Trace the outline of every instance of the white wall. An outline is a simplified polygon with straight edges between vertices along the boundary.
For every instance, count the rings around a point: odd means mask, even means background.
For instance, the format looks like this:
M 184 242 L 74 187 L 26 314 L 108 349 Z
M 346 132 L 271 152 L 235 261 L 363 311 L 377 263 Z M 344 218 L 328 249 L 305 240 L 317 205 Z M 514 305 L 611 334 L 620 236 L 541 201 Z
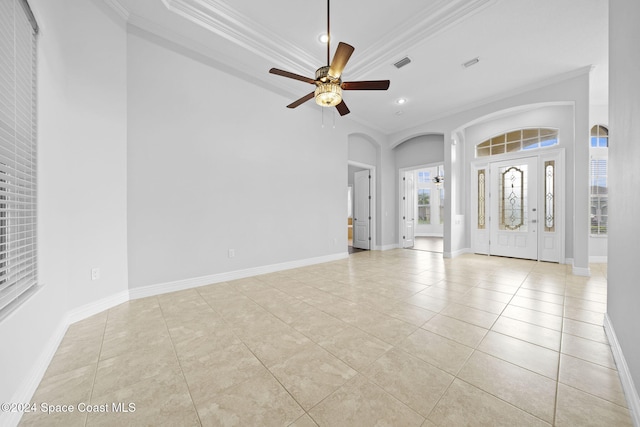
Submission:
M 128 119 L 129 123 L 128 204 L 129 279 L 131 288 L 184 280 L 299 260 L 346 253 L 347 241 L 346 210 L 348 135 L 354 131 L 348 120 L 337 119 L 336 127 L 321 127 L 316 106 L 303 106 L 295 110 L 285 109 L 290 100 L 210 67 L 185 50 L 157 41 L 140 30 L 128 34 Z M 228 258 L 228 249 L 235 249 L 235 258 Z
M 124 25 L 107 11 L 103 3 L 83 0 L 30 0 L 31 5 L 40 27 L 38 51 L 39 237 L 39 282 L 44 285 L 40 291 L 0 322 L 0 341 L 7 343 L 0 352 L 0 401 L 7 402 L 28 398 L 39 381 L 66 323 L 67 313 L 127 290 L 126 198 L 126 34 Z M 94 266 L 101 269 L 101 279 L 92 283 L 90 271 Z
M 412 138 L 394 147 L 396 170 L 430 164 L 441 163 L 444 161 L 444 144 L 443 135 L 433 134 L 429 135 L 423 135 Z
M 640 87 L 638 80 L 640 73 L 640 52 L 637 48 L 637 41 L 640 37 L 640 28 L 637 24 L 637 18 L 640 14 L 640 3 L 635 0 L 619 0 L 609 2 L 610 12 L 609 38 L 610 54 L 610 87 L 609 118 L 610 122 L 609 171 L 610 192 L 609 197 L 610 214 L 609 220 L 608 275 L 608 296 L 607 313 L 628 366 L 628 373 L 635 384 L 635 423 L 640 426 L 640 401 L 637 396 L 640 385 L 640 335 L 637 328 L 640 323 L 640 311 L 638 305 L 640 298 L 640 264 L 637 257 L 640 252 L 640 223 L 638 219 L 640 215 L 640 175 L 638 171 L 640 159 Z M 631 406 L 633 397 L 630 388 L 625 388 L 625 394 Z M 618 365 L 621 375 L 626 372 Z
M 379 148 L 367 138 L 362 135 L 348 135 L 348 160 L 354 162 L 377 167 L 379 166 L 378 155 Z

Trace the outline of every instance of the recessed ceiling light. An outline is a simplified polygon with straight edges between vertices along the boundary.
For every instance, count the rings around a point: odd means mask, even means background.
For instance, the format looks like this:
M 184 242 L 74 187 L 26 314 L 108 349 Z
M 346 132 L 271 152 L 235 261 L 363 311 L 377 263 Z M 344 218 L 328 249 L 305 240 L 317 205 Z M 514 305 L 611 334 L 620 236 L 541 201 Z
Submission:
M 404 98 L 400 98 L 396 100 L 396 103 L 399 105 L 405 104 L 408 101 Z
M 327 43 L 329 39 L 329 36 L 327 34 L 323 33 L 318 36 L 318 39 L 320 43 Z

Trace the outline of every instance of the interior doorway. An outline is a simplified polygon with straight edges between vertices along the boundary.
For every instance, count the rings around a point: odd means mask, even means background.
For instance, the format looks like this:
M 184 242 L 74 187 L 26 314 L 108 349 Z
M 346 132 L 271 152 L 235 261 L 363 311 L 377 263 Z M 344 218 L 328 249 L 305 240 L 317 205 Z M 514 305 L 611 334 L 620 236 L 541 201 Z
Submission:
M 372 166 L 353 162 L 349 162 L 348 169 L 348 195 L 347 199 L 348 207 L 347 227 L 348 237 L 348 252 L 352 253 L 364 250 L 370 250 L 374 249 L 375 234 L 375 168 Z
M 400 186 L 399 215 L 400 222 L 399 226 L 400 246 L 404 248 L 422 250 L 443 253 L 444 217 L 444 167 L 441 163 L 411 168 L 401 169 L 399 177 Z

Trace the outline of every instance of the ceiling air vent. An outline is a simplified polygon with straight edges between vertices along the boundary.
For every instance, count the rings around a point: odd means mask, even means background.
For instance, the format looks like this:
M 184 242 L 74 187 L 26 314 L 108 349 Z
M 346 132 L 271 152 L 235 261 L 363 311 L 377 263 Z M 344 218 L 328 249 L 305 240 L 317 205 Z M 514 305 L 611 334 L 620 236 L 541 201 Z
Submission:
M 411 60 L 408 56 L 406 57 L 405 57 L 393 64 L 395 67 L 399 69 L 407 65 L 411 62 Z

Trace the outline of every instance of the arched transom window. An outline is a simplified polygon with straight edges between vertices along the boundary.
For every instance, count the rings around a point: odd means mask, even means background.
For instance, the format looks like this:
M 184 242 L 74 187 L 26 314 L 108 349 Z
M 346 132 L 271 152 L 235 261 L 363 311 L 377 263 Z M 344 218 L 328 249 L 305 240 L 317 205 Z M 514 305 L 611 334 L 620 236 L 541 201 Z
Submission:
M 602 125 L 596 125 L 591 128 L 591 147 L 598 147 L 602 148 L 604 147 L 608 147 L 608 139 L 609 133 L 608 128 Z
M 495 136 L 483 142 L 479 143 L 476 147 L 476 157 L 492 156 L 501 154 L 532 150 L 557 145 L 558 143 L 558 130 L 550 128 L 529 128 L 525 129 L 521 129 Z

